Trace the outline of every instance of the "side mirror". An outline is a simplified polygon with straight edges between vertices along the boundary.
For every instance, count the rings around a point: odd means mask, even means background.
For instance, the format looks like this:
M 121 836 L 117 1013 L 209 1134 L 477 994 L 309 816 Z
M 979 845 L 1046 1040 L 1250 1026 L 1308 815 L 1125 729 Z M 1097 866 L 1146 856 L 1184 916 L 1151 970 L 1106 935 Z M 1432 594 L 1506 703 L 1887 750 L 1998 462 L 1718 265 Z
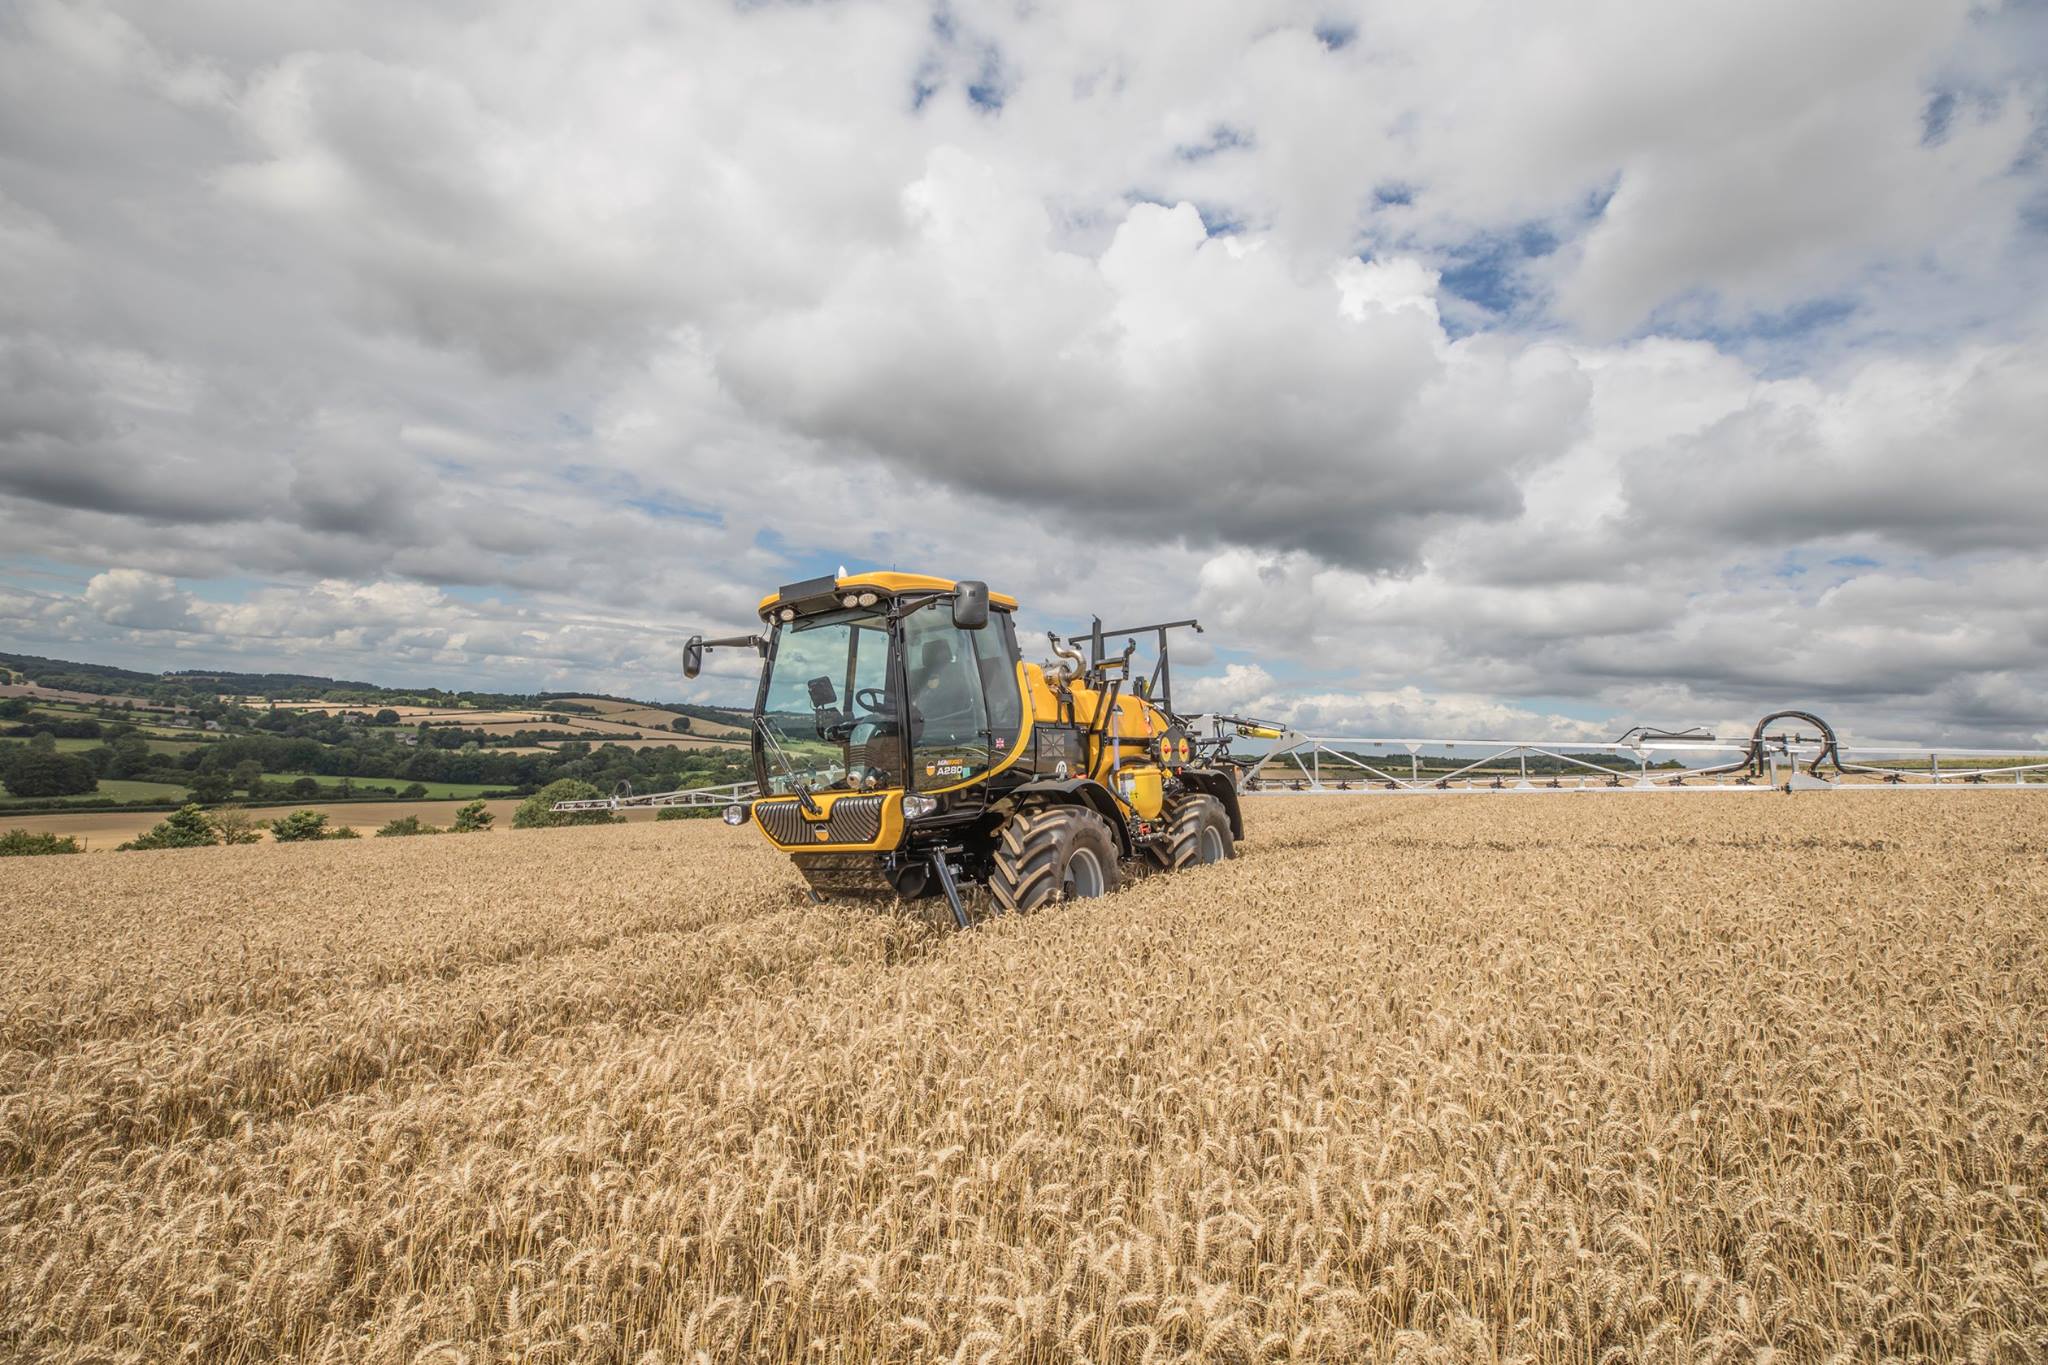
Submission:
M 989 617 L 989 591 L 985 582 L 964 580 L 956 584 L 952 610 L 952 622 L 956 628 L 966 630 L 980 630 L 987 625 Z
M 683 673 L 686 678 L 694 679 L 700 675 L 703 661 L 703 640 L 701 636 L 692 636 L 686 642 L 683 652 Z

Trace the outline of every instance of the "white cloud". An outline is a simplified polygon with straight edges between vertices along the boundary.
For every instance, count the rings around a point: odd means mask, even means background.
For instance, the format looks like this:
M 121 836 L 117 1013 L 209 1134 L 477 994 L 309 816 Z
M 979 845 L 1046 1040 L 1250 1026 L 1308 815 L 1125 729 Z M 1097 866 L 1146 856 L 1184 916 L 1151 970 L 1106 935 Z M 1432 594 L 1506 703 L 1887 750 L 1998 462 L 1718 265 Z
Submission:
M 163 576 L 126 568 L 109 570 L 94 576 L 88 583 L 83 594 L 84 604 L 103 622 L 115 626 L 149 630 L 188 631 L 199 628 L 193 613 L 193 600 L 172 580 Z
M 20 5 L 0 20 L 0 528 L 8 636 L 79 654 L 174 640 L 184 652 L 373 676 L 392 669 L 676 694 L 674 642 L 692 628 L 745 629 L 760 591 L 841 559 L 986 577 L 1026 598 L 1031 626 L 1201 614 L 1186 691 L 1374 725 L 1574 727 L 1573 714 L 1682 721 L 1795 700 L 1854 710 L 1860 727 L 2021 736 L 2048 687 L 2048 631 L 2039 614 L 2044 463 L 2043 25 L 2031 10 L 1950 0 L 1554 8 L 1185 3 L 904 6 L 501 6 L 489 25 L 421 6 L 309 4 L 233 13 L 188 0 Z M 722 659 L 694 695 L 738 696 L 745 660 Z
M 821 439 L 850 441 L 930 479 L 1147 537 L 1306 546 L 1332 557 L 1379 567 L 1404 562 L 1433 523 L 1454 517 L 1507 517 L 1518 505 L 1514 474 L 1561 451 L 1581 418 L 1586 388 L 1568 359 L 1552 348 L 1447 339 L 1436 318 L 1429 275 L 1411 262 L 1333 265 L 1304 279 L 1264 239 L 1210 238 L 1192 206 L 1130 208 L 1099 259 L 1056 249 L 1045 210 L 959 151 L 941 148 L 904 198 L 915 238 L 859 267 L 811 311 L 769 319 L 746 333 L 722 361 L 744 398 Z
M 1223 672 L 1183 689 L 1189 707 L 1283 724 L 1303 733 L 1337 738 L 1425 739 L 1600 740 L 1612 737 L 1613 724 L 1538 712 L 1478 695 L 1424 691 L 1415 687 L 1356 691 L 1336 690 L 1307 691 L 1281 682 L 1259 665 L 1229 664 Z

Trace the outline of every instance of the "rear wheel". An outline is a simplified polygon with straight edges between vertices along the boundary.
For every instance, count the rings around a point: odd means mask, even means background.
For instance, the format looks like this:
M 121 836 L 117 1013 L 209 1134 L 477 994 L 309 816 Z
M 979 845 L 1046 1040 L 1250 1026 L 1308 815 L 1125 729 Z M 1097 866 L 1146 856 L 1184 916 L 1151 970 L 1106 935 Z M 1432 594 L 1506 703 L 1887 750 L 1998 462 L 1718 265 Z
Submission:
M 1029 911 L 1055 898 L 1082 899 L 1108 894 L 1121 884 L 1116 841 L 1108 824 L 1091 810 L 1063 806 L 1020 813 L 1004 824 L 996 847 L 988 886 L 1000 912 Z
M 1182 797 L 1170 808 L 1167 841 L 1148 847 L 1147 852 L 1159 867 L 1170 870 L 1219 862 L 1236 857 L 1234 841 L 1227 812 L 1221 802 L 1212 796 L 1196 794 Z

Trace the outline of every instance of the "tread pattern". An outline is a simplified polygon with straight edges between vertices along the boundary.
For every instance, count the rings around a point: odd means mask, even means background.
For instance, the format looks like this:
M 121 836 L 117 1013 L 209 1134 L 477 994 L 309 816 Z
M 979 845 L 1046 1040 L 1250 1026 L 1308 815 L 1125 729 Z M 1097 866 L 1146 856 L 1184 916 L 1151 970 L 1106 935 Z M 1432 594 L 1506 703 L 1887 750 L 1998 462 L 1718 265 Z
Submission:
M 996 850 L 988 886 L 1002 913 L 1029 911 L 1058 896 L 1070 851 L 1081 841 L 1092 843 L 1103 865 L 1105 893 L 1115 890 L 1119 880 L 1115 837 L 1097 814 L 1077 807 L 1059 806 L 1020 813 L 1004 824 Z
M 1214 825 L 1221 837 L 1224 860 L 1236 857 L 1227 811 L 1214 796 L 1196 793 L 1179 797 L 1169 810 L 1169 838 L 1165 843 L 1152 846 L 1146 850 L 1156 864 L 1167 870 L 1178 870 L 1190 865 L 1195 859 L 1198 837 L 1205 826 Z

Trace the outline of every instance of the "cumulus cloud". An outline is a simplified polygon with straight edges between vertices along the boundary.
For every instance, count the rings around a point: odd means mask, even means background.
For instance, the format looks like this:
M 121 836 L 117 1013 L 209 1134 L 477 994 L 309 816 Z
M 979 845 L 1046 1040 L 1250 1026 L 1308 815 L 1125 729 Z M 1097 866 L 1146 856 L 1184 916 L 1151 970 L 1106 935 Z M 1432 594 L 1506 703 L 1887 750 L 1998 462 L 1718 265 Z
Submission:
M 1385 740 L 1456 740 L 1482 738 L 1545 742 L 1606 740 L 1614 737 L 1607 722 L 1585 720 L 1504 703 L 1486 696 L 1449 692 L 1426 692 L 1414 686 L 1392 689 L 1306 691 L 1282 682 L 1259 665 L 1232 664 L 1186 690 L 1189 704 L 1202 709 L 1283 724 L 1299 733 L 1328 738 L 1375 738 Z
M 199 626 L 192 612 L 193 599 L 169 578 L 132 569 L 114 569 L 96 575 L 87 583 L 83 596 L 84 603 L 98 619 L 110 625 L 151 630 L 191 631 Z
M 985 576 L 1026 599 L 1030 629 L 1199 613 L 1211 630 L 1185 656 L 1186 695 L 1333 724 L 1576 735 L 1595 720 L 1728 718 L 1790 700 L 1850 709 L 1862 729 L 2024 737 L 2048 714 L 2048 626 L 2041 617 L 2044 474 L 2043 28 L 2034 7 L 1931 0 L 1667 7 L 1184 3 L 903 6 L 501 6 L 488 25 L 422 6 L 307 4 L 234 14 L 185 0 L 31 0 L 0 19 L 0 630 L 42 653 L 151 650 L 328 671 L 680 694 L 673 643 L 692 628 L 743 629 L 761 590 L 841 561 Z M 693 695 L 740 698 L 742 678 L 712 671 Z
M 1346 263 L 1302 280 L 1264 239 L 1209 236 L 1193 206 L 1131 208 L 1096 260 L 1054 249 L 1046 211 L 955 150 L 942 148 L 904 198 L 915 235 L 901 248 L 862 267 L 812 310 L 763 322 L 733 346 L 724 363 L 746 396 L 819 438 L 851 441 L 935 480 L 1164 541 L 1176 538 L 1305 547 L 1333 558 L 1381 568 L 1407 561 L 1432 524 L 1458 517 L 1507 518 L 1518 508 L 1515 475 L 1560 451 L 1581 419 L 1586 391 L 1569 360 L 1550 348 L 1448 340 L 1436 316 L 1433 278 L 1410 262 Z
M 1788 544 L 1858 534 L 1883 537 L 1935 552 L 2037 547 L 2048 540 L 2048 461 L 2042 458 L 2039 433 L 2048 429 L 2048 347 L 2036 344 L 1964 351 L 1939 361 L 1884 358 L 1871 361 L 1832 385 L 1797 379 L 1762 385 L 1742 407 L 1695 433 L 1646 450 L 1625 471 L 1629 510 L 1639 529 L 1684 528 L 1722 540 Z

